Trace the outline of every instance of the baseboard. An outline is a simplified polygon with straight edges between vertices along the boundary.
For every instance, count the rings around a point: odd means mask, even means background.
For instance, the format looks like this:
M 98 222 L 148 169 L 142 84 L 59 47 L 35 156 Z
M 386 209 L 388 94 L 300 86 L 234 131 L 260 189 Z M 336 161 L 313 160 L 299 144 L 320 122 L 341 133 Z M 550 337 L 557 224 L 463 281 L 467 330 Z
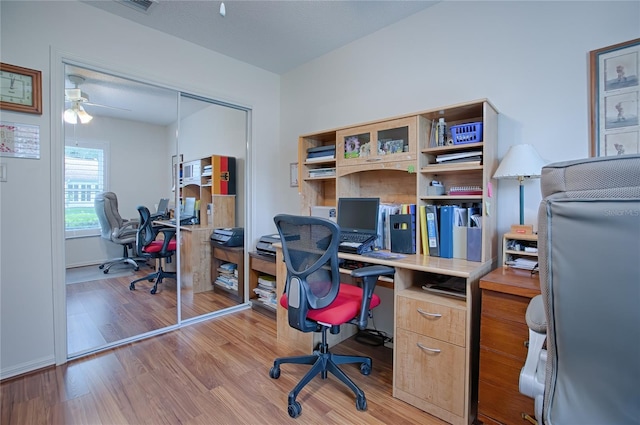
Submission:
M 28 362 L 23 363 L 7 368 L 3 368 L 0 372 L 0 380 L 3 380 L 36 371 L 40 369 L 55 365 L 55 356 L 49 356 L 44 358 L 38 359 Z

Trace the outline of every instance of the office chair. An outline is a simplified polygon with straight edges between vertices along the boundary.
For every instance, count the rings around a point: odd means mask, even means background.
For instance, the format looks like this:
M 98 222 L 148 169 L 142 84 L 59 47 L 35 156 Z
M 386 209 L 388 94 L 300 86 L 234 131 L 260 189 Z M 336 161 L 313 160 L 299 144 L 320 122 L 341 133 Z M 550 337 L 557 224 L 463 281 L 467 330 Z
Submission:
M 99 269 L 103 269 L 103 273 L 107 274 L 112 266 L 119 264 L 129 264 L 133 266 L 135 271 L 139 270 L 138 258 L 129 256 L 129 249 L 133 249 L 134 242 L 135 244 L 138 221 L 123 219 L 118 212 L 118 202 L 116 194 L 112 192 L 103 192 L 96 195 L 94 202 L 94 206 L 100 225 L 102 238 L 123 246 L 123 256 L 118 258 L 112 259 L 99 265 Z
M 541 179 L 542 199 L 538 214 L 539 226 L 538 241 L 541 294 L 532 300 L 526 312 L 530 333 L 528 355 L 520 376 L 520 392 L 535 399 L 535 413 L 539 424 L 640 424 L 640 213 L 640 154 L 611 157 L 594 158 L 553 164 L 543 167 Z
M 176 273 L 164 271 L 162 267 L 162 258 L 168 263 L 171 262 L 171 258 L 175 253 L 177 245 L 175 237 L 176 229 L 159 226 L 154 226 L 150 211 L 144 206 L 138 206 L 138 210 L 140 217 L 140 225 L 137 231 L 136 245 L 139 255 L 147 259 L 154 259 L 158 260 L 157 271 L 146 276 L 135 280 L 130 283 L 130 290 L 135 290 L 135 284 L 140 281 L 147 280 L 151 282 L 155 280 L 155 284 L 150 291 L 151 294 L 156 294 L 158 285 L 167 277 L 176 278 Z M 164 239 L 157 240 L 157 236 L 161 233 Z
M 329 371 L 351 389 L 356 396 L 356 408 L 362 411 L 367 409 L 365 394 L 337 365 L 349 363 L 360 363 L 360 373 L 367 375 L 371 373 L 372 362 L 370 357 L 337 355 L 329 352 L 326 333 L 339 334 L 341 325 L 349 323 L 365 330 L 370 309 L 380 305 L 380 298 L 373 293 L 378 276 L 393 275 L 395 271 L 391 266 L 369 266 L 353 270 L 351 275 L 362 280 L 362 287 L 340 283 L 338 263 L 339 227 L 332 221 L 318 217 L 283 215 L 277 215 L 274 220 L 280 236 L 287 273 L 285 292 L 280 299 L 280 306 L 287 308 L 289 325 L 303 332 L 320 332 L 322 341 L 312 355 L 277 358 L 270 370 L 270 378 L 277 379 L 280 375 L 280 365 L 286 363 L 313 365 L 288 396 L 288 413 L 293 418 L 299 417 L 302 409 L 296 398 L 302 388 L 318 374 L 325 380 Z

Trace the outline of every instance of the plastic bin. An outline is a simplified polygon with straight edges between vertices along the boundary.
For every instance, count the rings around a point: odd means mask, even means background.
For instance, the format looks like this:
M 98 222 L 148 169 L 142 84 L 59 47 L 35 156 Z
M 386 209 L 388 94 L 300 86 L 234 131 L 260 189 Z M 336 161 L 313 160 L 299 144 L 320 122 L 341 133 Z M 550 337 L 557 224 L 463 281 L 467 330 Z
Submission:
M 454 145 L 463 144 L 473 143 L 477 143 L 482 141 L 482 129 L 483 125 L 482 122 L 475 122 L 466 124 L 451 126 L 451 134 Z

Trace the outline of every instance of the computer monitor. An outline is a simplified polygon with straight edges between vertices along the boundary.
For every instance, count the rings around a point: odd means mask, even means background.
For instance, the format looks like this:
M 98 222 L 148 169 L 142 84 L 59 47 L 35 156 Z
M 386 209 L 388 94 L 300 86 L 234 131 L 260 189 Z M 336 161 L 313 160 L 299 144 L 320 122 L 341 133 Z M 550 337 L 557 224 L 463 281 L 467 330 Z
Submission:
M 347 231 L 377 234 L 378 228 L 378 214 L 380 198 L 338 198 L 337 223 L 342 231 Z
M 157 208 L 156 215 L 163 216 L 167 214 L 168 206 L 169 202 L 169 198 L 161 198 L 158 204 Z
M 196 198 L 194 197 L 186 197 L 185 200 L 183 208 L 181 212 L 181 220 L 186 218 L 195 217 L 195 210 Z

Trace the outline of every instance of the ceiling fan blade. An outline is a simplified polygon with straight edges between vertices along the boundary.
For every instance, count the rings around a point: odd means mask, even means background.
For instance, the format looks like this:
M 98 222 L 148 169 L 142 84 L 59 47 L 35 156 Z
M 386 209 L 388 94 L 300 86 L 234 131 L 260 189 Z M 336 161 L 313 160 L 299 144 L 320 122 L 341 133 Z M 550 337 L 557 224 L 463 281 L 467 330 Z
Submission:
M 129 112 L 131 111 L 130 109 L 117 107 L 99 104 L 97 104 L 89 102 L 83 102 L 82 104 L 86 106 L 86 105 L 104 108 Z

